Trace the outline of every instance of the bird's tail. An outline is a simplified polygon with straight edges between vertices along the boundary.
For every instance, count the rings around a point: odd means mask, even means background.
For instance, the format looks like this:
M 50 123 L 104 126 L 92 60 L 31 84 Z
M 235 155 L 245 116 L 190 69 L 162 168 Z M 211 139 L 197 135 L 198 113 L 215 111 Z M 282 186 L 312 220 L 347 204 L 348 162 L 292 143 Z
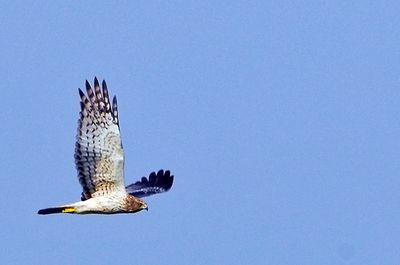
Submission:
M 67 206 L 61 206 L 59 207 L 54 207 L 42 209 L 41 208 L 38 212 L 38 214 L 43 215 L 51 214 L 62 213 L 75 213 L 76 211 L 75 207 Z

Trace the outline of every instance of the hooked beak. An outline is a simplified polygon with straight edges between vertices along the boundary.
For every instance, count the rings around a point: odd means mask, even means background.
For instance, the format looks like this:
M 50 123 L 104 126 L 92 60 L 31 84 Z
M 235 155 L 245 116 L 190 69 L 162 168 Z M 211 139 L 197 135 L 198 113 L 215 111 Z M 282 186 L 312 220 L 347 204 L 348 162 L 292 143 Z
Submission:
M 145 205 L 142 205 L 142 209 L 148 211 L 148 207 L 147 204 L 143 204 Z

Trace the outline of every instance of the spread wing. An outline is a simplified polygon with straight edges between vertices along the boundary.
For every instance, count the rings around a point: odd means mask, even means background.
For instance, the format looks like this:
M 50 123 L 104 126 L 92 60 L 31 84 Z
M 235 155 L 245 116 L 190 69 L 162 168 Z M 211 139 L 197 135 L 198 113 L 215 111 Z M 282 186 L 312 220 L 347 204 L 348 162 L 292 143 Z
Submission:
M 174 176 L 170 175 L 170 171 L 168 170 L 164 172 L 163 170 L 159 170 L 157 173 L 153 172 L 149 175 L 148 180 L 146 177 L 142 177 L 141 181 L 137 181 L 136 183 L 131 184 L 126 187 L 126 191 L 130 194 L 134 196 L 139 198 L 148 196 L 159 193 L 166 192 L 172 187 Z
M 79 181 L 83 189 L 82 196 L 82 201 L 93 197 L 100 196 L 115 191 L 124 190 L 124 155 L 121 141 L 116 97 L 114 97 L 111 105 L 107 88 L 105 81 L 103 80 L 101 89 L 97 78 L 94 79 L 94 91 L 87 80 L 86 87 L 87 96 L 79 88 L 79 92 L 81 100 L 80 104 L 81 108 L 76 139 L 75 154 L 75 160 Z

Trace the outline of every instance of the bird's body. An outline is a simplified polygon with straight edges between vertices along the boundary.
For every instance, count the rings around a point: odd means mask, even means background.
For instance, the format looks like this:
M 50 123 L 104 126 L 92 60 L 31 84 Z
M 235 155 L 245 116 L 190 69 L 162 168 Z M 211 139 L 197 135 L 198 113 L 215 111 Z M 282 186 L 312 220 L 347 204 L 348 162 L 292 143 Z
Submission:
M 115 96 L 111 104 L 109 99 L 108 90 L 104 80 L 101 89 L 96 77 L 94 83 L 94 91 L 86 80 L 87 97 L 80 89 L 81 109 L 75 148 L 75 160 L 79 181 L 83 189 L 81 201 L 74 203 L 38 210 L 39 214 L 65 213 L 86 214 L 101 214 L 134 213 L 148 208 L 146 203 L 140 198 L 154 194 L 168 191 L 172 187 L 173 177 L 169 171 L 160 170 L 156 173 L 152 172 L 148 178 L 143 177 L 140 181 L 125 187 L 124 182 L 124 154 L 120 135 L 117 102 Z
M 126 193 L 120 193 L 115 192 L 102 196 L 91 198 L 87 200 L 64 205 L 57 207 L 44 209 L 39 211 L 39 214 L 62 213 L 89 214 L 106 214 L 129 213 L 134 213 L 144 209 L 148 209 L 147 204 L 142 200 Z

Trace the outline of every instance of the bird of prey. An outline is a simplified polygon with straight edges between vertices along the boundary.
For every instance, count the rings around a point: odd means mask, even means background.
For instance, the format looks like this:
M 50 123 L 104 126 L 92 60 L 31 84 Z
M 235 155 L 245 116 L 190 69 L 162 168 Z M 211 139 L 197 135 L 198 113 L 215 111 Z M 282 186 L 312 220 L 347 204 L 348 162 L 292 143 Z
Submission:
M 124 153 L 120 135 L 117 101 L 115 95 L 112 102 L 110 102 L 107 86 L 104 80 L 101 87 L 96 77 L 94 83 L 94 90 L 86 80 L 86 89 L 87 95 L 79 88 L 81 107 L 75 149 L 75 161 L 79 182 L 83 189 L 81 196 L 81 201 L 39 210 L 38 214 L 70 213 L 79 214 L 101 214 L 134 213 L 148 208 L 147 203 L 140 198 L 167 191 L 172 187 L 174 177 L 169 170 L 150 173 L 148 178 L 144 177 L 139 181 L 125 187 L 124 182 Z

